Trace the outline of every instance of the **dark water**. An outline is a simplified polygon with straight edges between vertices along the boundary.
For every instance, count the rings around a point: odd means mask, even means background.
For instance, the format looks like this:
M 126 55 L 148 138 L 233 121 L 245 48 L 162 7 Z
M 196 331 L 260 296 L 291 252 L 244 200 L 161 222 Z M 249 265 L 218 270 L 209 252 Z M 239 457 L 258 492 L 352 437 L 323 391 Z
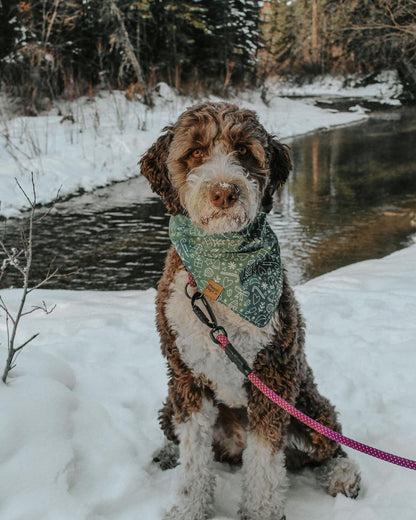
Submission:
M 416 112 L 413 108 L 378 113 L 367 122 L 326 132 L 319 132 L 295 139 L 291 143 L 295 167 L 290 179 L 276 200 L 270 220 L 279 237 L 283 257 L 294 285 L 339 267 L 364 259 L 381 257 L 406 245 L 415 232 L 416 188 Z M 61 202 L 36 228 L 32 279 L 34 284 L 41 280 L 52 259 L 62 276 L 50 281 L 47 287 L 79 289 L 122 290 L 154 287 L 163 268 L 165 254 L 169 246 L 167 231 L 168 218 L 162 204 L 150 192 L 145 179 L 137 178 Z M 23 221 L 12 220 L 7 223 L 6 243 L 9 247 L 18 243 L 20 227 Z M 2 287 L 20 284 L 19 279 L 7 272 L 0 283 Z
M 325 133 L 319 132 L 296 139 L 293 143 L 293 150 L 295 169 L 287 185 L 276 201 L 272 222 L 281 242 L 281 246 L 294 282 L 303 281 L 345 265 L 365 259 L 382 257 L 408 244 L 412 234 L 416 233 L 416 109 L 407 109 L 378 114 L 365 123 L 337 129 Z

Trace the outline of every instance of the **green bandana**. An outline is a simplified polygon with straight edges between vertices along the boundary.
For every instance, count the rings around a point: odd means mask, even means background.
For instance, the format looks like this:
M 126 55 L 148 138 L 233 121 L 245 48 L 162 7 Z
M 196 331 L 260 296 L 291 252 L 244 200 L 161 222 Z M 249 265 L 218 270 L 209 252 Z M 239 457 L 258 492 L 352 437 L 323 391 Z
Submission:
M 240 316 L 259 327 L 264 327 L 275 313 L 281 295 L 283 278 L 278 240 L 266 220 L 266 214 L 261 212 L 248 227 L 241 231 L 221 234 L 209 234 L 204 229 L 193 224 L 189 218 L 183 215 L 172 216 L 170 220 L 170 238 L 185 266 L 192 275 L 199 289 L 207 296 L 222 303 Z

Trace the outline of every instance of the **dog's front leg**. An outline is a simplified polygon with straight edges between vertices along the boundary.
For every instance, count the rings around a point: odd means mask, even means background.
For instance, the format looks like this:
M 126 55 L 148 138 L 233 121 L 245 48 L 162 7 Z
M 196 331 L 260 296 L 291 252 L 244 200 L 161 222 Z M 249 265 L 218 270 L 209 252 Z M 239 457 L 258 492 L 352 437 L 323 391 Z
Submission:
M 241 511 L 241 520 L 281 520 L 285 518 L 284 511 L 288 481 L 286 473 L 284 453 L 282 449 L 277 450 L 266 440 L 256 432 L 248 432 L 247 443 L 243 456 L 243 497 Z
M 243 454 L 243 496 L 240 514 L 242 520 L 281 520 L 285 518 L 284 512 L 288 483 L 285 462 L 284 447 L 291 416 L 273 403 L 253 386 L 248 386 L 249 431 L 247 437 L 246 449 Z M 297 379 L 298 365 L 295 359 L 289 358 L 284 361 L 273 359 L 274 352 L 264 351 L 258 355 L 253 367 L 259 378 L 273 390 L 293 405 L 297 394 L 297 387 L 295 383 Z M 274 365 L 275 369 L 269 369 Z
M 204 520 L 208 518 L 212 509 L 215 484 L 215 478 L 213 472 L 213 452 L 212 448 L 213 434 L 213 429 L 217 416 L 217 408 L 204 396 L 201 401 L 200 409 L 192 412 L 185 421 L 179 422 L 177 417 L 175 430 L 179 440 L 180 462 L 180 476 L 177 503 L 164 518 L 167 520 Z

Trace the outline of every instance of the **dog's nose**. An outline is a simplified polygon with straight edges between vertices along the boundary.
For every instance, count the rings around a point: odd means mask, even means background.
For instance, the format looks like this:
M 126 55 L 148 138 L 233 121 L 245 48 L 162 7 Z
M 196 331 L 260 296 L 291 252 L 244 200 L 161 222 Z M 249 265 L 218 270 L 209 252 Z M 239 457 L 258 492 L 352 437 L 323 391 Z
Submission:
M 210 188 L 210 193 L 209 193 L 212 204 L 218 208 L 225 209 L 233 206 L 238 199 L 238 189 L 235 185 L 223 182 L 219 182 L 221 183 L 217 183 Z

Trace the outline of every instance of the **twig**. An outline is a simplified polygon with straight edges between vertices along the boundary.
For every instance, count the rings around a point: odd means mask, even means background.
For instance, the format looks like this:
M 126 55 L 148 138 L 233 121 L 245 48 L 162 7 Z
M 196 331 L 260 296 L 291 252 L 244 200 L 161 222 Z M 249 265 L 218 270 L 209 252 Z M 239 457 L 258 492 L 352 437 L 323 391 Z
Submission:
M 35 333 L 31 338 L 26 341 L 21 345 L 13 350 L 15 354 L 21 350 L 28 344 L 33 340 L 39 335 L 39 333 Z
M 46 304 L 43 300 L 41 306 L 37 305 L 38 306 L 32 306 L 32 309 L 29 311 L 24 312 L 22 315 L 22 317 L 28 315 L 32 314 L 32 313 L 37 311 L 40 310 L 44 312 L 47 315 L 51 314 L 55 309 L 57 305 L 52 305 L 54 306 L 49 309 L 48 309 Z
M 21 226 L 20 233 L 22 249 L 20 251 L 14 247 L 9 251 L 5 246 L 3 240 L 0 240 L 0 247 L 5 257 L 0 267 L 0 280 L 7 268 L 12 267 L 19 271 L 23 279 L 22 296 L 16 313 L 12 314 L 3 298 L 0 296 L 0 309 L 4 311 L 6 315 L 6 322 L 8 354 L 2 377 L 2 381 L 6 383 L 9 372 L 15 367 L 15 361 L 16 357 L 22 350 L 26 346 L 37 337 L 39 333 L 33 334 L 29 339 L 18 345 L 16 343 L 17 332 L 22 319 L 36 311 L 40 310 L 49 315 L 56 307 L 48 309 L 44 300 L 41 305 L 32 306 L 32 310 L 25 310 L 26 301 L 29 294 L 46 283 L 57 274 L 57 270 L 52 270 L 53 261 L 51 262 L 44 279 L 32 288 L 29 287 L 30 273 L 32 262 L 33 231 L 35 223 L 40 221 L 51 209 L 38 219 L 35 217 L 37 201 L 37 196 L 33 173 L 31 176 L 32 192 L 32 198 L 29 197 L 17 179 L 16 182 L 29 204 L 30 208 L 29 222 L 27 234 Z M 24 255 L 25 261 L 25 265 L 21 265 L 19 259 Z
M 364 26 L 355 25 L 341 29 L 344 31 L 348 31 L 353 30 L 357 31 L 362 30 L 366 30 L 370 31 L 375 30 L 384 30 L 389 29 L 397 31 L 399 33 L 403 33 L 408 34 L 412 36 L 416 36 L 416 29 L 408 28 L 408 26 L 402 26 L 398 24 L 376 24 L 372 25 L 362 25 Z
M 15 321 L 13 316 L 9 311 L 2 297 L 0 295 L 0 308 L 5 312 L 7 316 L 12 322 L 14 324 Z
M 36 192 L 33 173 L 31 175 L 32 188 L 33 192 L 33 201 L 31 200 L 27 194 L 17 178 L 15 178 L 15 182 L 16 182 L 23 195 L 24 195 L 30 206 L 33 209 L 37 202 L 36 196 Z

